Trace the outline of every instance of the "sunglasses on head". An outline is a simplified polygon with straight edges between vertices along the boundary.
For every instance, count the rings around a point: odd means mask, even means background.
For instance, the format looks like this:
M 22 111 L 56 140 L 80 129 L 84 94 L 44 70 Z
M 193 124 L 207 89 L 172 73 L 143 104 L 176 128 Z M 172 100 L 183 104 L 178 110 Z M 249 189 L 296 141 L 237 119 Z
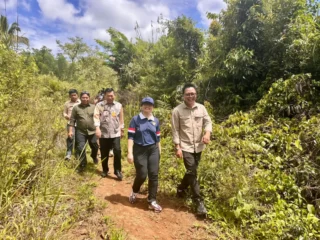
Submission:
M 90 93 L 86 91 L 82 91 L 80 94 L 81 96 L 85 94 L 88 94 L 86 95 L 90 96 Z

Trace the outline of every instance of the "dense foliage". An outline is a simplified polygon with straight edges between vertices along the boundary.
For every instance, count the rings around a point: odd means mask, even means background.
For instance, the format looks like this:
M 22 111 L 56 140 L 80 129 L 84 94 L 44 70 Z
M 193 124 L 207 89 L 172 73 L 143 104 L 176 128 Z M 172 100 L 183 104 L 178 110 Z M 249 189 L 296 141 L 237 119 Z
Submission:
M 183 162 L 174 158 L 170 126 L 170 110 L 181 101 L 181 86 L 187 82 L 195 82 L 199 88 L 198 100 L 205 103 L 215 123 L 212 140 L 203 154 L 199 170 L 199 181 L 212 224 L 216 224 L 223 228 L 230 238 L 263 239 L 319 239 L 320 193 L 320 177 L 319 154 L 320 148 L 319 111 L 320 95 L 319 68 L 320 64 L 318 2 L 301 0 L 231 0 L 220 14 L 208 14 L 211 24 L 207 32 L 197 28 L 192 20 L 184 16 L 168 21 L 160 16 L 154 28 L 151 42 L 142 39 L 137 25 L 137 38 L 132 42 L 122 33 L 112 28 L 107 30 L 110 35 L 110 41 L 96 40 L 101 48 L 91 49 L 78 37 L 71 37 L 67 43 L 57 42 L 61 52 L 54 57 L 51 50 L 46 47 L 24 51 L 19 55 L 10 50 L 14 39 L 11 34 L 18 31 L 16 23 L 10 27 L 3 19 L 0 35 L 0 123 L 3 140 L 0 150 L 1 155 L 0 182 L 0 236 L 17 236 L 21 238 L 44 238 L 56 230 L 49 227 L 51 220 L 61 224 L 65 229 L 70 221 L 70 215 L 54 215 L 61 193 L 70 190 L 65 186 L 60 186 L 49 181 L 53 169 L 60 164 L 60 159 L 64 150 L 64 122 L 59 117 L 67 89 L 72 87 L 97 93 L 102 87 L 113 87 L 119 90 L 119 99 L 126 107 L 126 126 L 131 116 L 138 112 L 140 98 L 148 95 L 158 100 L 155 115 L 161 119 L 163 152 L 161 159 L 160 182 L 161 191 L 165 194 L 173 194 L 184 173 Z M 59 168 L 55 174 L 57 183 L 69 174 Z M 37 221 L 36 216 L 44 217 L 44 221 Z M 92 202 L 88 201 L 87 207 L 92 208 Z
M 92 194 L 92 183 L 87 182 L 79 186 L 78 181 L 83 181 L 80 176 L 73 175 L 77 162 L 67 167 L 62 160 L 64 155 L 65 147 L 65 122 L 62 116 L 62 106 L 66 98 L 66 94 L 73 85 L 63 82 L 52 76 L 38 75 L 38 70 L 36 62 L 7 49 L 5 45 L 0 44 L 0 129 L 2 140 L 0 151 L 0 239 L 59 239 L 64 230 L 69 229 L 74 222 L 86 218 L 96 206 L 96 201 Z M 100 87 L 94 83 L 87 81 L 82 84 L 80 80 L 76 86 L 96 93 Z M 113 84 L 117 80 L 110 75 L 107 84 Z M 80 71 L 86 71 L 83 67 Z
M 240 236 L 250 239 L 318 239 L 320 235 L 320 223 L 318 218 L 320 213 L 319 202 L 319 181 L 320 177 L 319 160 L 320 140 L 318 106 L 319 89 L 316 83 L 312 83 L 310 76 L 300 75 L 274 83 L 268 94 L 259 101 L 256 108 L 248 113 L 238 112 L 230 116 L 227 120 L 220 124 L 214 124 L 213 139 L 202 157 L 199 172 L 199 177 L 210 217 L 229 230 L 234 228 Z M 173 159 L 169 152 L 162 157 L 161 177 L 163 184 L 163 191 L 174 191 L 184 172 L 182 161 Z M 171 140 L 169 136 L 163 142 L 168 149 L 172 149 Z M 299 86 L 308 81 L 310 85 L 300 91 Z M 282 118 L 282 113 L 290 117 Z M 296 102 L 292 103 L 293 98 Z M 283 105 L 287 106 L 284 110 Z

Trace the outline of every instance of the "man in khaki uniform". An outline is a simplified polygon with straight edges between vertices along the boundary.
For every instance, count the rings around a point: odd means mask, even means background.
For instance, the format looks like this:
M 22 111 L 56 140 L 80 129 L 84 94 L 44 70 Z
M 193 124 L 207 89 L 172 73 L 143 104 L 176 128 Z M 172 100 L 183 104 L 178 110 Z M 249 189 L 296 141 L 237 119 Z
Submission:
M 124 133 L 124 121 L 123 110 L 122 105 L 118 102 L 114 101 L 115 97 L 114 89 L 110 88 L 106 88 L 104 95 L 104 101 L 97 103 L 94 114 L 94 123 L 96 127 L 96 135 L 98 139 L 99 138 L 101 157 L 103 171 L 101 175 L 102 177 L 106 177 L 109 171 L 108 163 L 109 157 L 109 151 L 113 148 L 114 158 L 114 174 L 117 176 L 118 180 L 122 180 L 121 163 L 121 152 L 120 139 Z
M 72 110 L 75 105 L 80 104 L 80 100 L 78 98 L 78 93 L 76 89 L 70 89 L 69 92 L 69 98 L 71 99 L 64 104 L 64 109 L 63 114 L 64 118 L 68 121 L 67 124 L 67 133 L 69 130 L 69 126 L 71 114 Z M 74 136 L 75 132 L 75 128 L 73 128 L 73 135 L 70 139 L 70 137 L 67 137 L 66 141 L 67 145 L 67 149 L 66 153 L 65 160 L 70 160 L 71 158 L 73 148 Z
M 178 158 L 183 158 L 186 171 L 181 183 L 177 189 L 177 197 L 184 197 L 189 186 L 191 187 L 192 194 L 192 198 L 197 207 L 197 215 L 205 215 L 207 212 L 200 194 L 200 190 L 197 178 L 197 169 L 201 158 L 201 154 L 205 147 L 205 145 L 209 143 L 212 130 L 212 123 L 209 115 L 206 109 L 202 104 L 196 103 L 197 94 L 195 85 L 188 83 L 184 85 L 182 90 L 184 102 L 175 108 L 172 113 L 172 127 L 173 141 L 175 145 L 175 153 Z

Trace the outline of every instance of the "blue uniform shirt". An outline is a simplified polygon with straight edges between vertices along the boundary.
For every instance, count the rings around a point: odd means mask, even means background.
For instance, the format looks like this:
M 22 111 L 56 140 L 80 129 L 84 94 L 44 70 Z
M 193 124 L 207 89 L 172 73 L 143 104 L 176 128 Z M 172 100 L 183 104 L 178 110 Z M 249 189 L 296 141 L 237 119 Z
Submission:
M 159 120 L 153 116 L 146 118 L 141 112 L 140 114 L 133 117 L 130 122 L 128 130 L 128 139 L 132 139 L 133 140 L 135 144 L 137 144 L 141 146 L 146 146 L 154 144 L 158 142 L 160 142 L 160 131 Z

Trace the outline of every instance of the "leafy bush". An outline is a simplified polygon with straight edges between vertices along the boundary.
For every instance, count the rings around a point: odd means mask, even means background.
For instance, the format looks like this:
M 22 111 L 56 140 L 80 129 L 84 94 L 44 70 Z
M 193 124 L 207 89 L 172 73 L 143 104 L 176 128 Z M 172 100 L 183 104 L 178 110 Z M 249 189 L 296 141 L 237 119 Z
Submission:
M 61 117 L 62 107 L 67 95 L 67 90 L 72 87 L 68 84 L 50 76 L 37 76 L 35 63 L 31 61 L 26 64 L 25 58 L 0 46 L 0 128 L 2 139 L 0 150 L 0 239 L 58 239 L 62 231 L 71 227 L 72 223 L 84 217 L 97 205 L 92 196 L 92 186 L 84 184 L 81 189 L 77 189 L 78 176 L 71 174 L 75 168 L 66 168 L 62 159 L 65 148 L 65 120 Z M 91 89 L 98 88 L 93 83 Z
M 317 112 L 317 82 L 313 81 L 308 75 L 298 75 L 284 81 L 280 80 L 274 83 L 268 94 L 257 104 L 257 108 L 247 113 L 237 112 L 220 124 L 214 124 L 213 137 L 211 142 L 203 153 L 199 169 L 199 180 L 209 217 L 228 230 L 235 229 L 239 231 L 236 235 L 250 239 L 318 239 L 320 235 L 320 223 L 318 217 L 320 212 L 319 203 L 319 181 L 320 177 L 319 164 L 319 116 Z M 162 188 L 166 191 L 174 192 L 184 173 L 183 163 L 173 157 L 173 146 L 171 138 L 167 137 L 161 141 L 167 151 L 162 155 L 160 175 Z M 299 111 L 285 116 L 281 114 L 281 109 L 291 105 L 301 105 L 306 102 L 308 104 Z

